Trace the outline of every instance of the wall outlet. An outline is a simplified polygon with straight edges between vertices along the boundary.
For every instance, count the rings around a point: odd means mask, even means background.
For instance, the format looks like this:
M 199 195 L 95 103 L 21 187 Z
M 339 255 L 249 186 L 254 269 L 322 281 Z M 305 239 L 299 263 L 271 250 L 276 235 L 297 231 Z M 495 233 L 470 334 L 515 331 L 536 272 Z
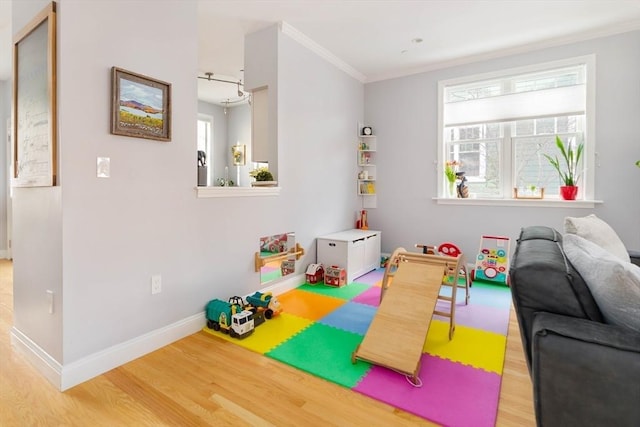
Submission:
M 161 277 L 161 275 L 153 275 L 151 278 L 151 294 L 157 294 L 162 292 Z
M 54 292 L 51 290 L 46 290 L 47 299 L 48 307 L 48 312 L 49 314 L 53 314 L 54 312 Z

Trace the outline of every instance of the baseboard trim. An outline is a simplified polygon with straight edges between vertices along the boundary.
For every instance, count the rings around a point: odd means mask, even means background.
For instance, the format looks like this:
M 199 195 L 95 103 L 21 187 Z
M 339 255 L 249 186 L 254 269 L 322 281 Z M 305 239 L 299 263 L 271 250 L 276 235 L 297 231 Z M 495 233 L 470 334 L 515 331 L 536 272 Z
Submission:
M 53 358 L 33 341 L 14 326 L 10 331 L 10 337 L 11 343 L 15 350 L 25 357 L 55 388 L 60 389 L 61 379 L 62 365 Z
M 279 295 L 296 288 L 306 282 L 306 274 L 299 274 L 285 277 L 284 279 L 276 283 L 261 290 L 262 293 L 270 292 L 274 295 Z
M 95 353 L 79 360 L 66 365 L 61 365 L 36 344 L 15 328 L 12 328 L 11 335 L 13 346 L 28 358 L 40 373 L 62 392 L 66 390 L 124 364 L 154 351 L 201 330 L 205 324 L 204 311 L 196 314 L 167 326 L 150 332 L 125 342 Z
M 62 365 L 14 326 L 10 332 L 12 344 L 17 351 L 24 355 L 35 368 L 53 385 L 60 391 L 64 391 L 104 373 L 145 355 L 201 330 L 206 323 L 204 311 L 167 326 L 98 352 L 66 365 Z M 270 292 L 276 296 L 296 288 L 307 281 L 305 274 L 290 275 L 279 282 L 265 288 L 260 292 Z
M 9 252 L 6 250 L 0 250 L 0 259 L 9 259 Z

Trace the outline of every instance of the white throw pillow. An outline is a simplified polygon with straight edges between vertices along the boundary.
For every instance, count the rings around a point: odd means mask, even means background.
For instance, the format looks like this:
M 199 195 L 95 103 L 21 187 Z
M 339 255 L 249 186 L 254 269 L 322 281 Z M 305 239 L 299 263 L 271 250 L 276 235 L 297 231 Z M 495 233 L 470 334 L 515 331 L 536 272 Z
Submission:
M 563 247 L 567 258 L 584 279 L 607 323 L 628 327 L 640 333 L 640 267 L 629 262 L 621 261 L 616 257 L 596 244 L 577 235 L 567 234 L 563 238 Z
M 610 225 L 596 216 L 594 213 L 585 217 L 565 217 L 564 229 L 565 233 L 575 234 L 584 238 L 594 243 L 608 251 L 622 260 L 626 262 L 630 262 L 630 258 L 627 249 L 619 237 Z

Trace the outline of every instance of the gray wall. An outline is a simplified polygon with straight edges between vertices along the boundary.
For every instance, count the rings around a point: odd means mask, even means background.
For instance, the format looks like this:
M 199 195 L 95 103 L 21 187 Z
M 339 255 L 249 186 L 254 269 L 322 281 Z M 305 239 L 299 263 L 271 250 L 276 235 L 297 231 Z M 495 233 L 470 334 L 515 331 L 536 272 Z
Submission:
M 282 189 L 279 197 L 195 198 L 196 176 L 195 169 L 197 100 L 197 4 L 173 0 L 155 3 L 152 9 L 144 2 L 126 2 L 61 0 L 59 19 L 59 132 L 60 186 L 51 188 L 23 189 L 17 193 L 15 210 L 22 218 L 16 222 L 14 262 L 15 327 L 64 366 L 203 312 L 207 300 L 247 294 L 260 288 L 259 274 L 254 271 L 253 258 L 260 236 L 296 231 L 296 239 L 308 253 L 297 266 L 300 273 L 315 257 L 316 236 L 352 227 L 356 200 L 352 177 L 356 175 L 354 144 L 355 123 L 363 119 L 364 86 L 286 36 L 274 37 L 280 70 L 278 114 L 286 118 L 278 123 L 279 181 Z M 109 134 L 110 67 L 117 66 L 172 83 L 172 142 L 161 142 Z M 32 16 L 47 2 L 14 4 L 14 28 L 21 28 L 24 20 L 16 18 Z M 97 156 L 111 157 L 111 179 L 96 178 Z M 150 277 L 156 273 L 162 276 L 162 294 L 150 294 Z M 56 307 L 53 315 L 47 314 L 46 289 L 55 291 Z M 79 116 L 78 105 L 85 105 L 87 99 L 97 100 Z M 99 15 L 101 30 L 94 32 L 96 21 L 86 17 Z M 157 32 L 158 23 L 172 31 Z M 122 28 L 137 28 L 137 32 L 122 32 Z
M 366 84 L 365 89 L 365 118 L 377 135 L 378 208 L 370 212 L 370 227 L 382 230 L 382 251 L 390 252 L 398 246 L 411 247 L 417 242 L 434 244 L 449 241 L 458 244 L 473 260 L 478 250 L 481 235 L 504 235 L 512 237 L 512 249 L 521 226 L 537 224 L 550 225 L 562 231 L 564 216 L 582 216 L 593 213 L 610 223 L 628 247 L 640 249 L 640 170 L 632 164 L 640 158 L 640 134 L 636 131 L 640 111 L 640 32 L 636 31 L 615 36 L 429 72 L 396 79 Z M 596 198 L 605 202 L 593 209 L 526 207 L 438 205 L 431 199 L 436 196 L 437 134 L 437 85 L 440 80 L 584 55 L 596 53 L 596 152 Z

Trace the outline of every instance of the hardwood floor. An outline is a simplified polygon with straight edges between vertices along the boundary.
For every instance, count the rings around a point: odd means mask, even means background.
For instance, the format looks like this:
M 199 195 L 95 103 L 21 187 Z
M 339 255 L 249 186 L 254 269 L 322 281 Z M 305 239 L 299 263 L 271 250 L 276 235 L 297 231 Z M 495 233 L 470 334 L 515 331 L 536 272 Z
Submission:
M 11 348 L 9 333 L 13 320 L 12 269 L 10 261 L 0 260 L 0 426 L 11 426 L 297 426 L 402 426 L 435 425 L 420 418 L 334 384 L 317 378 L 223 340 L 204 333 L 197 333 L 61 393 L 36 372 L 28 362 Z M 519 336 L 518 326 L 513 311 L 510 322 L 497 426 L 535 426 L 530 382 Z

